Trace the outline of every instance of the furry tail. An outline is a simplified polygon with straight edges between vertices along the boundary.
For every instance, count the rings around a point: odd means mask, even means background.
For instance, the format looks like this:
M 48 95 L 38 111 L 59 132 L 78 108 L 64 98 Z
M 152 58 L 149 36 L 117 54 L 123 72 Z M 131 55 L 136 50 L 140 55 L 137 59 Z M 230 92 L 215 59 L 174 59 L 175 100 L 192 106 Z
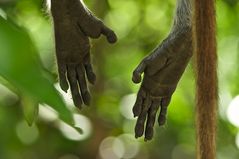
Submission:
M 197 131 L 197 159 L 216 159 L 216 125 L 217 113 L 218 95 L 217 62 L 216 39 L 216 27 L 215 4 L 215 0 L 194 0 L 194 14 L 193 19 L 194 27 L 193 29 L 196 60 L 196 72 L 197 76 L 196 83 L 196 111 L 197 115 L 196 119 Z

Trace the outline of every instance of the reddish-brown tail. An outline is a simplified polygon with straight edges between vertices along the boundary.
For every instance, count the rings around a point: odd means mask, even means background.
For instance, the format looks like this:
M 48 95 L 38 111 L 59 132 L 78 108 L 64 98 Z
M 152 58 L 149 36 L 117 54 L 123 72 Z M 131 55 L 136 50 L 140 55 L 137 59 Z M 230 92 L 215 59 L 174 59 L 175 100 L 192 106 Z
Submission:
M 194 5 L 193 30 L 196 61 L 196 77 L 197 75 L 196 84 L 196 108 L 197 142 L 197 159 L 216 159 L 216 122 L 218 98 L 218 91 L 217 82 L 218 84 L 217 75 L 217 62 L 216 39 L 216 25 L 215 4 L 215 0 L 194 0 Z

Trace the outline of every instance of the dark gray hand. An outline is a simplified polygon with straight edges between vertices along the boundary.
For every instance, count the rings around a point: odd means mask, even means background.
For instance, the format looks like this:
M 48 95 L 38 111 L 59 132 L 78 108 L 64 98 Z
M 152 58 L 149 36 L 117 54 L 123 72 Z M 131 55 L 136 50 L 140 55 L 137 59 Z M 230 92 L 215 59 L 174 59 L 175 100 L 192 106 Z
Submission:
M 72 19 L 78 26 L 85 35 L 92 38 L 99 38 L 101 34 L 105 35 L 109 43 L 114 43 L 117 41 L 117 37 L 116 35 L 111 29 L 104 25 L 104 24 L 101 20 L 94 16 L 92 12 L 79 0 L 68 0 L 66 5 L 69 11 L 69 15 L 70 15 Z
M 105 35 L 110 43 L 113 43 L 117 41 L 117 38 L 114 32 L 103 24 L 101 21 L 93 16 L 92 15 L 87 8 L 83 7 L 80 1 L 76 0 L 52 0 L 52 7 L 51 9 L 54 21 L 55 37 L 56 53 L 58 68 L 60 84 L 61 88 L 65 91 L 67 91 L 70 85 L 72 95 L 75 106 L 81 108 L 82 103 L 89 105 L 91 98 L 87 85 L 86 76 L 88 80 L 91 84 L 95 84 L 96 77 L 93 71 L 91 62 L 90 57 L 90 46 L 89 37 L 98 38 L 101 34 Z
M 132 79 L 134 83 L 141 83 L 141 74 L 144 73 L 144 77 L 139 90 L 135 104 L 133 108 L 134 117 L 138 117 L 135 129 L 135 138 L 141 137 L 145 132 L 145 140 L 151 140 L 153 136 L 153 129 L 157 112 L 160 107 L 160 113 L 158 118 L 158 122 L 160 126 L 165 124 L 166 118 L 167 108 L 170 102 L 172 94 L 173 94 L 182 75 L 192 55 L 191 28 L 183 28 L 175 33 L 171 33 L 166 40 L 164 40 L 160 46 L 156 49 L 148 56 L 142 60 L 138 67 L 134 71 Z M 146 121 L 146 126 L 144 126 Z

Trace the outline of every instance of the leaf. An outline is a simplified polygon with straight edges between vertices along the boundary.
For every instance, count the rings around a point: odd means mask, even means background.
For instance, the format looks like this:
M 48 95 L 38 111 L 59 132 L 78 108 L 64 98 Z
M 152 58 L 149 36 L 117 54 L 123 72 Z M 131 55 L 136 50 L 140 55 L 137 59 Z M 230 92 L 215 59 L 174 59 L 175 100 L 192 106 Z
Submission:
M 33 98 L 26 96 L 23 95 L 21 98 L 21 103 L 23 110 L 23 112 L 25 119 L 27 122 L 29 126 L 33 126 L 32 125 L 35 121 L 38 115 L 38 109 L 39 111 L 38 102 L 33 99 Z
M 40 61 L 38 57 L 37 51 L 27 33 L 25 30 L 4 19 L 0 15 L 0 75 L 7 80 L 18 89 L 21 93 L 29 97 L 33 98 L 41 103 L 45 103 L 53 107 L 58 112 L 61 119 L 68 123 L 72 125 L 73 123 L 71 112 L 68 110 L 59 94 L 50 81 L 45 78 L 43 69 Z

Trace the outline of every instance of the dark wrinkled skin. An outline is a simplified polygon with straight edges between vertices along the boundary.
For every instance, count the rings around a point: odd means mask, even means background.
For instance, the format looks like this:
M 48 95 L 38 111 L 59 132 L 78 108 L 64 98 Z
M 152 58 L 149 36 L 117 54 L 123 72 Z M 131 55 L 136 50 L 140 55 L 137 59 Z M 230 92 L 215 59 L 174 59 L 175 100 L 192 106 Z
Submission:
M 55 36 L 56 54 L 58 67 L 59 79 L 61 88 L 66 92 L 70 86 L 71 91 L 74 103 L 78 108 L 81 108 L 82 104 L 89 105 L 91 98 L 87 85 L 86 75 L 88 80 L 91 84 L 95 84 L 96 76 L 93 71 L 91 62 L 90 57 L 90 45 L 89 38 L 98 38 L 101 34 L 105 35 L 109 43 L 115 43 L 117 40 L 116 34 L 110 29 L 104 25 L 102 21 L 93 16 L 91 12 L 78 0 L 51 0 L 51 10 L 53 18 L 54 24 Z
M 190 0 L 178 0 L 179 4 L 178 7 L 176 19 L 172 31 L 169 35 L 151 54 L 144 58 L 135 70 L 134 70 L 132 79 L 134 83 L 141 83 L 141 75 L 144 74 L 143 80 L 140 88 L 138 92 L 136 101 L 133 110 L 134 116 L 138 117 L 137 122 L 135 128 L 135 137 L 137 138 L 145 135 L 145 141 L 153 139 L 154 127 L 155 121 L 158 110 L 161 109 L 158 118 L 158 122 L 159 126 L 165 125 L 167 111 L 171 98 L 184 71 L 189 62 L 192 55 L 192 38 L 191 25 L 190 18 L 191 14 L 188 7 L 188 3 L 184 3 Z M 184 18 L 180 19 L 179 17 L 185 16 L 183 11 L 187 11 L 188 18 Z M 179 7 L 187 7 L 186 9 Z

